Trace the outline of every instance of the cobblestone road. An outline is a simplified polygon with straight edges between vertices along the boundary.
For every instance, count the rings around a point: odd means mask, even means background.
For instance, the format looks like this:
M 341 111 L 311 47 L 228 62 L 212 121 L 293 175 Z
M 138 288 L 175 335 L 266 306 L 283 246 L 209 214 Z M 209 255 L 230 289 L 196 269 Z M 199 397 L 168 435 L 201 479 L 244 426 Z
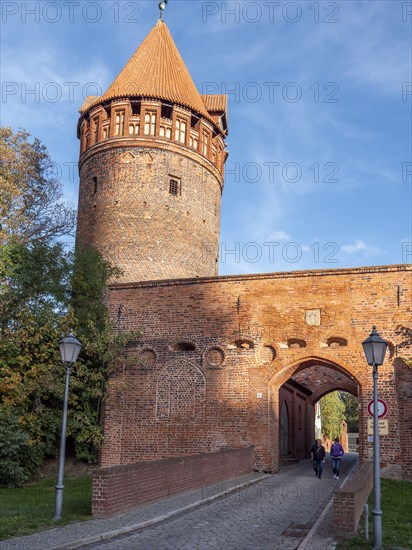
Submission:
M 242 489 L 195 510 L 152 527 L 108 540 L 81 547 L 85 549 L 130 550 L 198 550 L 220 549 L 231 550 L 289 550 L 296 549 L 305 537 L 354 463 L 355 458 L 347 455 L 343 461 L 340 481 L 334 481 L 330 461 L 326 463 L 323 479 L 315 479 L 310 460 L 289 468 L 279 474 L 267 478 L 252 486 Z M 209 496 L 205 487 L 203 497 Z

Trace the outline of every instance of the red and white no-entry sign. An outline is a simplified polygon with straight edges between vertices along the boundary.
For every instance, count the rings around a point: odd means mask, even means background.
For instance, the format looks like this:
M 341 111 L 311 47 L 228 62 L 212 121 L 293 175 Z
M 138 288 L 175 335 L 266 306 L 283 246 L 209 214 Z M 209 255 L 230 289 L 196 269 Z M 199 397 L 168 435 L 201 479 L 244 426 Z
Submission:
M 388 409 L 386 402 L 381 399 L 378 399 L 378 417 L 381 418 L 385 417 L 387 413 Z M 368 407 L 368 412 L 371 417 L 373 417 L 374 411 L 374 402 L 373 400 L 369 402 Z

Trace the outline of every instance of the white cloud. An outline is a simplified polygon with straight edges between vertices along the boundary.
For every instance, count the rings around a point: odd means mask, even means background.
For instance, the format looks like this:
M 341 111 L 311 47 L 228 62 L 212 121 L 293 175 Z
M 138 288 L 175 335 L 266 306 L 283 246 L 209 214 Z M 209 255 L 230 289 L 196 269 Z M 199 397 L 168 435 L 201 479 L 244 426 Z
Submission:
M 272 234 L 266 239 L 269 241 L 287 241 L 291 240 L 291 236 L 282 230 L 279 230 Z
M 352 253 L 367 249 L 365 242 L 361 241 L 362 240 L 357 240 L 355 244 L 350 244 L 341 246 L 342 250 L 348 253 Z
M 349 254 L 355 253 L 363 251 L 367 256 L 371 255 L 380 254 L 384 252 L 377 247 L 372 246 L 368 245 L 362 240 L 357 240 L 354 244 L 350 244 L 344 245 L 341 248 L 343 251 Z

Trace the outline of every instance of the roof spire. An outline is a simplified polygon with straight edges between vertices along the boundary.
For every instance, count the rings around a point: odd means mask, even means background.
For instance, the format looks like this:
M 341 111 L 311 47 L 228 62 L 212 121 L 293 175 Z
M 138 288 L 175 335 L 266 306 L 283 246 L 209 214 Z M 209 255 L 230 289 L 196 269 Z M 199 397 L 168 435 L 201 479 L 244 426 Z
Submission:
M 159 19 L 125 66 L 103 95 L 99 97 L 95 97 L 84 106 L 88 110 L 99 103 L 116 98 L 141 97 L 164 100 L 184 106 L 200 114 L 207 119 L 211 118 L 182 58 L 172 38 L 165 22 Z
M 168 0 L 162 0 L 159 4 L 158 8 L 159 6 L 160 14 L 159 19 L 162 20 L 163 12 L 165 9 L 168 2 Z

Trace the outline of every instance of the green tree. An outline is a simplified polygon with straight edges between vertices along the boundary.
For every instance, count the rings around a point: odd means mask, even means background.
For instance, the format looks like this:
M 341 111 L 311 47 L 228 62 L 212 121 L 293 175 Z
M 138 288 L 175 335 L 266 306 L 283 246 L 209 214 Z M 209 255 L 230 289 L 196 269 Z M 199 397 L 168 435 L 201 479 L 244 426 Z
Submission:
M 45 240 L 49 242 L 53 239 L 70 234 L 74 230 L 76 216 L 74 208 L 63 199 L 62 186 L 56 176 L 56 168 L 43 144 L 37 139 L 30 141 L 30 136 L 24 129 L 14 133 L 11 128 L 0 127 L 0 242 L 6 244 L 11 239 L 26 243 L 35 240 Z
M 63 334 L 67 333 L 68 325 L 66 316 L 58 315 L 49 308 L 34 313 L 28 309 L 21 308 L 13 318 L 8 318 L 7 326 L 2 331 L 0 339 L 0 417 L 6 415 L 16 419 L 21 430 L 27 434 L 32 453 L 41 460 L 44 455 L 56 454 L 59 429 L 59 414 L 64 377 L 59 373 L 60 367 L 56 344 Z M 28 464 L 23 464 L 25 469 Z
M 131 338 L 135 339 L 137 335 L 114 331 L 104 301 L 104 295 L 107 284 L 118 272 L 93 249 L 79 251 L 76 255 L 65 253 L 64 249 L 41 242 L 38 246 L 17 244 L 3 262 L 0 257 L 0 271 L 7 272 L 7 282 L 0 307 L 2 311 L 2 326 L 0 334 L 0 413 L 10 410 L 30 439 L 33 452 L 40 456 L 56 454 L 60 431 L 64 376 L 57 343 L 73 327 L 84 348 L 72 372 L 70 392 L 67 434 L 74 438 L 76 457 L 95 462 L 103 439 L 101 420 L 102 405 L 110 372 L 124 359 L 123 349 Z M 33 267 L 33 256 L 38 261 Z M 37 277 L 43 273 L 41 282 Z M 37 255 L 39 249 L 43 254 Z
M 109 281 L 117 278 L 122 273 L 120 269 L 111 265 L 108 261 L 104 260 L 98 251 L 92 247 L 82 248 L 78 247 L 73 258 L 72 275 L 70 287 L 71 289 L 71 304 L 75 313 L 76 319 L 80 327 L 81 334 L 85 339 L 95 334 L 95 330 L 104 330 L 108 321 L 107 312 L 107 308 L 105 304 L 105 292 Z
M 91 463 L 97 460 L 98 452 L 103 441 L 102 421 L 102 405 L 106 392 L 106 387 L 110 374 L 126 359 L 123 352 L 128 343 L 139 336 L 134 333 L 116 331 L 109 317 L 105 301 L 105 294 L 108 282 L 121 274 L 120 270 L 109 263 L 93 248 L 77 249 L 74 259 L 71 286 L 72 293 L 71 301 L 77 325 L 77 335 L 83 344 L 82 352 L 72 380 L 72 412 L 68 425 L 68 432 L 74 436 L 77 457 L 84 459 Z
M 0 486 L 19 486 L 29 479 L 30 475 L 34 472 L 41 462 L 43 456 L 37 450 L 26 431 L 22 428 L 17 417 L 11 411 L 3 410 L 0 414 Z
M 359 430 L 359 403 L 357 397 L 347 392 L 340 391 L 339 396 L 341 400 L 345 406 L 345 412 L 344 414 L 348 432 L 357 433 Z
M 0 169 L 0 237 L 2 241 L 0 252 L 0 424 L 5 441 L 0 459 L 10 476 L 0 482 L 6 484 L 22 482 L 33 473 L 33 469 L 45 456 L 57 454 L 60 431 L 64 381 L 64 375 L 57 344 L 72 327 L 84 346 L 71 378 L 67 434 L 74 438 L 76 456 L 94 462 L 103 439 L 101 421 L 101 407 L 110 373 L 123 359 L 122 350 L 132 336 L 113 330 L 104 300 L 107 283 L 119 274 L 118 270 L 105 261 L 96 250 L 91 249 L 69 252 L 55 239 L 73 227 L 73 212 L 61 199 L 59 183 L 48 173 L 52 164 L 47 152 L 37 139 L 32 144 L 23 130 L 14 135 L 10 129 L 1 129 L 0 144 L 3 160 Z M 9 467 L 13 462 L 16 466 L 12 472 Z M 14 427 L 11 431 L 6 429 L 8 425 Z
M 71 255 L 66 253 L 62 243 L 56 242 L 49 243 L 42 240 L 36 240 L 29 243 L 21 243 L 13 238 L 0 248 L 0 329 L 4 330 L 10 322 L 15 329 L 18 322 L 19 314 L 24 311 L 39 314 L 48 309 L 57 314 L 63 313 L 68 310 L 70 298 L 70 290 L 69 286 L 72 267 Z
M 327 437 L 333 439 L 341 435 L 342 426 L 342 422 L 345 418 L 345 406 L 339 396 L 338 390 L 327 394 L 320 399 L 321 419 L 323 434 Z

